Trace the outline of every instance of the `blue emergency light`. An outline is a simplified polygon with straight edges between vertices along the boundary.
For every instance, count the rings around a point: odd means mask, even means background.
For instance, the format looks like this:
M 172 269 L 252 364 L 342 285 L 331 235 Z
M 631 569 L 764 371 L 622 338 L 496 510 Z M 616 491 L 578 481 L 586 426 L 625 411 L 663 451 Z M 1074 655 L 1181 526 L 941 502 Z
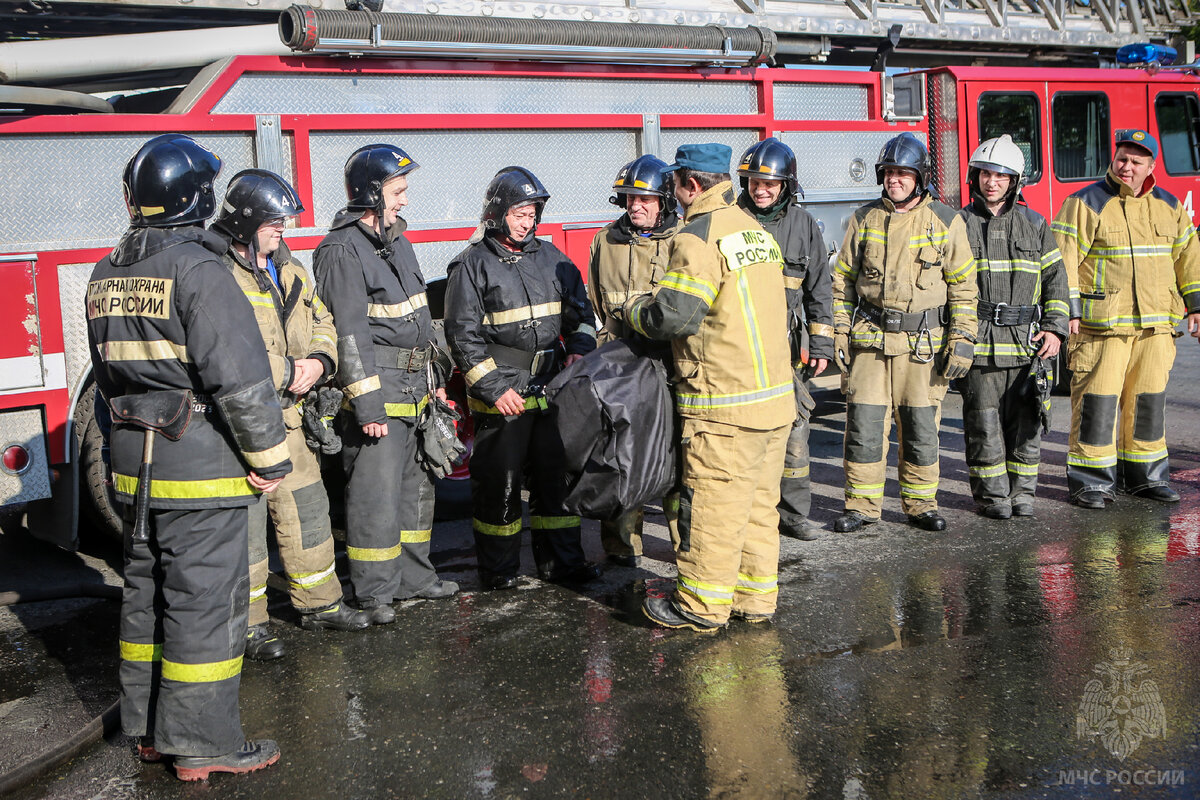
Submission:
M 1117 62 L 1123 64 L 1140 65 L 1157 64 L 1166 66 L 1174 63 L 1178 56 L 1176 49 L 1168 46 L 1146 42 L 1130 44 L 1120 47 L 1115 54 Z

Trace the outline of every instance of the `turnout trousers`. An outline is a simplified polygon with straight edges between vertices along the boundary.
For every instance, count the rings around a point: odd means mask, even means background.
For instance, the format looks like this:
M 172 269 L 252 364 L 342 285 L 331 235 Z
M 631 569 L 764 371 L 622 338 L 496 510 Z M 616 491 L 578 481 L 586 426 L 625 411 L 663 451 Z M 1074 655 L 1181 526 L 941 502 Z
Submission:
M 937 373 L 933 362 L 919 363 L 909 354 L 886 356 L 877 349 L 854 349 L 846 385 L 847 413 L 844 453 L 846 511 L 876 519 L 880 517 L 884 491 L 889 430 L 894 417 L 899 444 L 898 475 L 902 510 L 910 517 L 938 509 L 936 497 L 939 480 L 939 431 L 942 401 L 949 383 Z
M 787 440 L 784 467 L 780 490 L 780 501 L 778 505 L 780 531 L 786 535 L 797 535 L 803 532 L 811 509 L 811 491 L 809 450 L 810 420 L 815 403 L 798 370 L 794 379 L 798 416 L 792 426 Z
M 329 505 L 317 456 L 306 445 L 302 428 L 288 430 L 286 442 L 294 469 L 273 492 L 262 497 L 249 510 L 249 551 L 250 599 L 249 622 L 250 626 L 266 624 L 268 620 L 266 591 L 268 572 L 267 532 L 269 519 L 274 528 L 278 552 L 287 580 L 291 603 L 296 610 L 302 613 L 324 609 L 342 600 L 342 589 L 334 568 L 334 548 L 329 517 Z
M 777 507 L 787 439 L 791 425 L 764 431 L 697 419 L 683 420 L 683 472 L 680 508 L 680 547 L 677 554 L 678 578 L 674 599 L 682 610 L 716 624 L 726 623 L 732 611 L 751 616 L 773 615 L 778 597 L 779 518 Z
M 548 410 L 531 409 L 514 418 L 487 412 L 474 412 L 475 443 L 471 456 L 471 483 L 473 503 L 473 529 L 480 572 L 484 579 L 494 576 L 513 577 L 519 569 L 522 522 L 521 489 L 526 480 L 529 491 L 531 545 L 539 577 L 552 580 L 569 573 L 585 562 L 580 535 L 580 516 L 568 514 L 563 505 L 567 489 L 564 475 L 562 445 Z
M 1071 389 L 1072 415 L 1067 464 L 1068 488 L 1072 499 L 1084 491 L 1096 490 L 1112 498 L 1116 487 L 1130 492 L 1168 484 L 1168 455 L 1165 437 L 1165 390 L 1177 349 L 1173 334 L 1142 330 L 1126 335 L 1097 336 L 1086 333 L 1073 334 L 1068 341 L 1069 368 L 1073 371 Z
M 244 742 L 238 706 L 240 676 L 247 629 L 248 580 L 246 507 L 187 510 L 149 510 L 150 542 L 132 542 L 133 508 L 124 511 L 125 580 L 120 627 L 120 705 L 123 731 L 130 736 L 151 736 L 158 751 L 179 756 L 218 756 L 237 750 Z
M 1032 365 L 997 367 L 975 365 L 965 377 L 963 386 L 966 457 L 972 494 L 978 506 L 1021 504 L 1032 504 L 1037 484 L 1041 442 L 1040 399 L 1031 387 L 1029 373 Z
M 362 608 L 376 607 L 413 596 L 437 581 L 437 575 L 429 556 L 434 507 L 434 485 L 431 477 L 418 460 L 418 442 L 414 424 L 408 419 L 388 418 L 388 435 L 378 439 L 366 436 L 349 413 L 338 414 L 339 434 L 343 441 L 342 461 L 347 481 L 345 491 L 346 541 L 352 589 L 356 604 Z

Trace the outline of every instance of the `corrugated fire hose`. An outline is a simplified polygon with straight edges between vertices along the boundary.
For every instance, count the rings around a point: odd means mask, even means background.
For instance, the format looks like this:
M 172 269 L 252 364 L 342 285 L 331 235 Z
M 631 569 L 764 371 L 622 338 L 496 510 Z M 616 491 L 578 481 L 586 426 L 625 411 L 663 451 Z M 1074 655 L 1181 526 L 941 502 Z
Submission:
M 101 739 L 105 735 L 115 731 L 119 725 L 119 701 L 117 701 L 66 740 L 0 776 L 0 795 L 9 793 L 25 786 L 31 781 L 78 755 Z M 120 600 L 123 588 L 106 584 L 81 583 L 50 589 L 38 589 L 20 592 L 0 592 L 0 606 L 84 597 L 94 597 Z

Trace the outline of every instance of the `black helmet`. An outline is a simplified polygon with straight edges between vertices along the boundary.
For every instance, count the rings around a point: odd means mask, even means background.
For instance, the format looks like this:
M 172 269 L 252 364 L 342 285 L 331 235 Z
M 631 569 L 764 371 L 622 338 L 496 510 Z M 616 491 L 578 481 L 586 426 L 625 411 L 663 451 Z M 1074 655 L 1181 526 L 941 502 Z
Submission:
M 124 171 L 123 187 L 132 227 L 170 227 L 199 224 L 211 217 L 216 205 L 214 183 L 222 162 L 214 153 L 190 137 L 180 134 L 164 134 L 147 141 L 127 164 Z
M 509 166 L 498 171 L 487 187 L 481 219 L 483 228 L 507 234 L 505 216 L 511 208 L 532 202 L 536 204 L 536 224 L 540 222 L 545 203 L 551 196 L 537 177 L 527 169 L 517 166 Z
M 875 167 L 878 184 L 882 186 L 884 169 L 888 167 L 909 169 L 917 173 L 917 192 L 921 192 L 928 187 L 931 174 L 931 160 L 926 146 L 910 132 L 904 132 L 886 142 L 879 154 Z
M 248 245 L 258 228 L 268 221 L 293 217 L 304 211 L 304 207 L 294 188 L 280 176 L 267 170 L 251 169 L 237 173 L 230 182 L 219 213 L 211 226 L 230 235 L 234 240 Z
M 797 177 L 797 162 L 795 154 L 789 146 L 774 137 L 770 137 L 750 147 L 742 156 L 737 172 L 741 179 L 740 183 L 743 191 L 748 191 L 749 178 L 755 177 L 763 179 L 784 181 L 785 195 L 800 193 Z
M 344 167 L 348 208 L 379 211 L 382 204 L 382 186 L 389 179 L 407 174 L 420 166 L 400 148 L 389 144 L 373 144 L 358 148 L 348 159 Z
M 614 195 L 609 198 L 610 203 L 624 208 L 627 202 L 626 195 L 650 196 L 657 196 L 663 201 L 664 209 L 668 203 L 673 203 L 673 173 L 664 171 L 668 166 L 663 160 L 648 154 L 640 157 L 622 167 L 613 182 Z

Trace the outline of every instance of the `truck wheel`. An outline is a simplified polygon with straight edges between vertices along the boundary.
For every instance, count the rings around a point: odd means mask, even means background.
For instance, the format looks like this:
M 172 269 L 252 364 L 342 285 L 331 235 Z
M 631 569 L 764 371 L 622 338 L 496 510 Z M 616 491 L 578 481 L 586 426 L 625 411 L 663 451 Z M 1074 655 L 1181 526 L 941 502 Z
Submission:
M 82 390 L 74 415 L 74 429 L 78 444 L 80 479 L 81 503 L 85 519 L 95 528 L 120 542 L 122 522 L 114 506 L 108 483 L 107 469 L 102 459 L 103 439 L 94 415 L 95 392 L 93 384 L 89 383 Z

